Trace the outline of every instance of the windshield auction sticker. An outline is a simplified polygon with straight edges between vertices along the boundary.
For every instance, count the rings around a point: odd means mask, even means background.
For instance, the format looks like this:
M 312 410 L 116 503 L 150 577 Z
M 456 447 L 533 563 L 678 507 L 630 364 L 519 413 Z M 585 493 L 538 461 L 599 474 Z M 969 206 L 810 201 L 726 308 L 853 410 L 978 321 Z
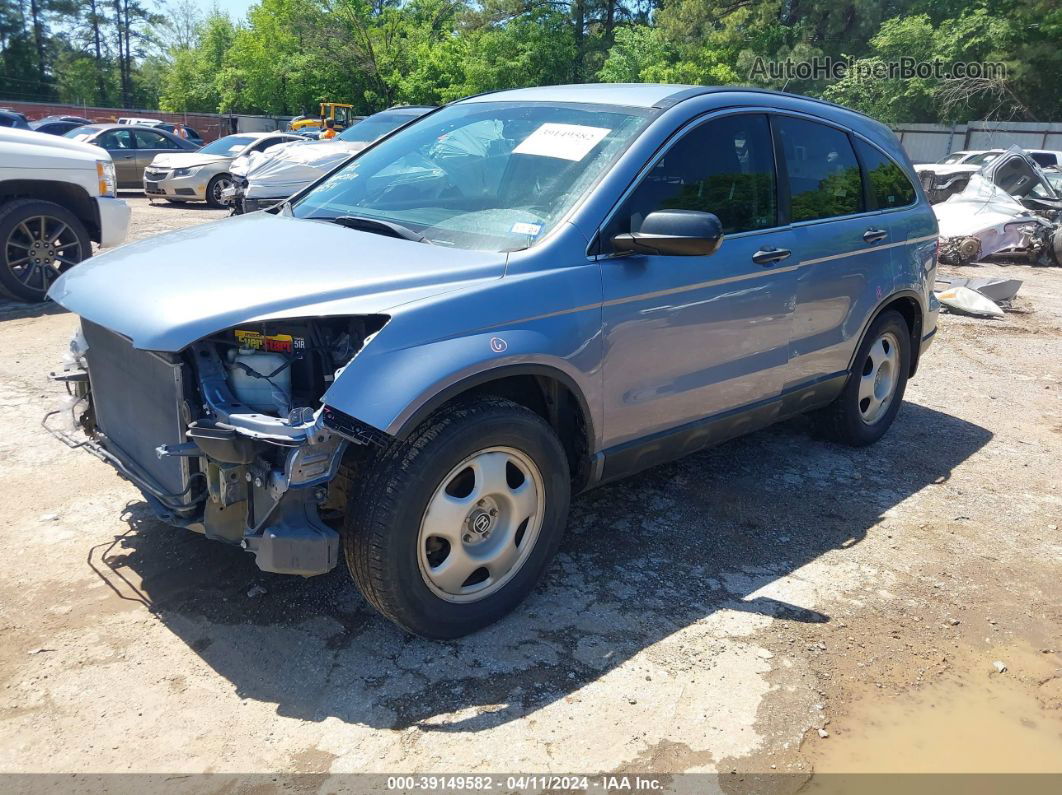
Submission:
M 551 157 L 575 161 L 581 160 L 612 130 L 605 128 L 558 123 L 545 123 L 523 141 L 513 150 L 513 154 L 525 154 Z

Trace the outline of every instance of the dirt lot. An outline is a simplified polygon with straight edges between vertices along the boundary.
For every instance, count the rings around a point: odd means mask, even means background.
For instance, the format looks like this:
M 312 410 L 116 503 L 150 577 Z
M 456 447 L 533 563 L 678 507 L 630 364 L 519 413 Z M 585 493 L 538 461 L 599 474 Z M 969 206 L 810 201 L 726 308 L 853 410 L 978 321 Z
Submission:
M 0 522 L 6 549 L 0 560 L 0 770 L 11 772 L 596 772 L 724 772 L 724 788 L 741 789 L 749 773 L 796 773 L 769 780 L 778 792 L 821 785 L 813 770 L 1062 770 L 1062 544 L 1062 269 L 984 266 L 965 271 L 1025 279 L 1015 310 L 998 322 L 947 316 L 890 435 L 872 449 L 850 450 L 814 440 L 796 420 L 577 498 L 563 549 L 540 590 L 510 619 L 460 642 L 432 643 L 407 637 L 366 608 L 343 569 L 309 581 L 262 574 L 248 554 L 154 522 L 136 490 L 93 456 L 67 448 L 40 428 L 40 418 L 63 392 L 48 380 L 75 323 L 71 316 L 53 307 L 0 306 L 0 458 L 5 463 Z M 200 208 L 149 207 L 143 197 L 127 197 L 134 206 L 134 239 L 223 216 Z

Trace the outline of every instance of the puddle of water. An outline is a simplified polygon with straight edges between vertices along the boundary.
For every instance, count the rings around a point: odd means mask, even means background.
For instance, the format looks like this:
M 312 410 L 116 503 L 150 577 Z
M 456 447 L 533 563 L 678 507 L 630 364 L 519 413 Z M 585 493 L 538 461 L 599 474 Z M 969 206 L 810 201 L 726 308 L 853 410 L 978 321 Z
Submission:
M 816 774 L 805 791 L 829 792 L 831 777 L 826 773 L 1062 773 L 1062 679 L 1062 658 L 1055 654 L 1044 654 L 1024 647 L 976 653 L 924 687 L 893 698 L 865 699 L 835 727 L 830 725 L 831 736 L 826 739 L 813 738 L 810 750 Z M 995 660 L 1005 661 L 1008 671 L 1000 674 L 992 668 Z M 978 792 L 976 785 L 963 791 Z

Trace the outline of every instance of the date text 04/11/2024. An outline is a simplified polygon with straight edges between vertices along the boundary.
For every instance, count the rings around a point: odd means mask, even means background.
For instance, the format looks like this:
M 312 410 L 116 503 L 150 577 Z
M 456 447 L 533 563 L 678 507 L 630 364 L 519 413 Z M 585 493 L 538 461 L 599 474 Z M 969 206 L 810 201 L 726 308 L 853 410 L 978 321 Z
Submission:
M 663 777 L 638 775 L 561 775 L 529 774 L 504 776 L 481 775 L 452 775 L 390 776 L 387 780 L 387 789 L 393 791 L 487 791 L 491 790 L 518 791 L 539 791 L 543 790 L 580 792 L 595 791 L 611 792 L 642 791 L 660 791 L 664 789 Z

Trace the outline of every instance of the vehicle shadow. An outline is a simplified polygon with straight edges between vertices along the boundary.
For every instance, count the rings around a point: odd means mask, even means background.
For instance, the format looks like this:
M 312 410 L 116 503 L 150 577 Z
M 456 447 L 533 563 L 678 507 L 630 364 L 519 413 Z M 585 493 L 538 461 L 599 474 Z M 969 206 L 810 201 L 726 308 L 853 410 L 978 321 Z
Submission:
M 41 317 L 48 315 L 66 314 L 68 310 L 49 300 L 38 302 L 27 302 L 0 296 L 0 322 L 11 320 Z
M 129 532 L 90 552 L 89 563 L 122 598 L 140 600 L 244 698 L 275 703 L 280 714 L 318 722 L 328 717 L 383 728 L 476 731 L 521 718 L 586 686 L 657 642 L 696 623 L 748 612 L 780 622 L 829 622 L 827 614 L 758 593 L 829 551 L 848 549 L 873 533 L 884 512 L 924 488 L 947 481 L 952 470 L 992 439 L 984 427 L 908 402 L 890 433 L 874 447 L 856 450 L 818 441 L 809 435 L 807 420 L 794 420 L 575 498 L 569 528 L 559 556 L 536 592 L 508 618 L 472 636 L 453 642 L 430 642 L 406 635 L 365 606 L 342 567 L 325 576 L 305 580 L 261 573 L 248 554 L 156 522 L 143 502 L 128 506 Z

